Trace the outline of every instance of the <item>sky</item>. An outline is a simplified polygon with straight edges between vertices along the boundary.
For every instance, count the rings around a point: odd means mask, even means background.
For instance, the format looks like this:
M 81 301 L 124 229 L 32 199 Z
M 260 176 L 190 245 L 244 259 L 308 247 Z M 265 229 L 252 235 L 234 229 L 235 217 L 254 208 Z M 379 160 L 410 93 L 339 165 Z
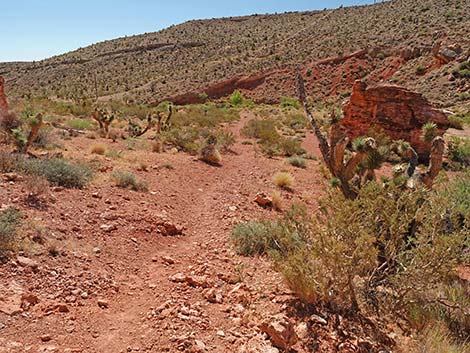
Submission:
M 156 31 L 192 19 L 198 19 L 269 13 L 311 10 L 371 3 L 375 0 L 202 0 L 7 0 L 0 0 L 0 62 L 11 61 L 26 61 L 39 60 L 80 48 L 94 43 L 125 36 Z

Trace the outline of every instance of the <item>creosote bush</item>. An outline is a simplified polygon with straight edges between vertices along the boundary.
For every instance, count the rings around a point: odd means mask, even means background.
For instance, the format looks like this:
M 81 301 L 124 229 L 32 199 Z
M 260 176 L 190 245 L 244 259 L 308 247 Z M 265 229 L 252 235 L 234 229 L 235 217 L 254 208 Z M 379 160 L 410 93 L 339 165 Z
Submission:
M 278 221 L 253 221 L 248 224 L 239 224 L 232 233 L 232 241 L 237 251 L 243 254 L 268 254 L 291 288 L 306 304 L 326 304 L 334 310 L 351 312 L 364 315 L 380 313 L 385 318 L 405 318 L 411 327 L 422 328 L 428 323 L 439 322 L 445 324 L 454 339 L 459 338 L 462 342 L 470 337 L 470 318 L 468 312 L 468 296 L 456 276 L 456 268 L 470 259 L 469 243 L 470 239 L 470 188 L 470 175 L 466 174 L 440 191 L 421 188 L 406 190 L 391 183 L 384 186 L 376 182 L 370 182 L 360 189 L 357 198 L 350 200 L 334 190 L 321 203 L 321 213 L 314 221 L 307 216 L 297 218 L 296 227 L 286 226 L 286 216 Z
M 137 179 L 137 178 L 133 173 L 125 171 L 116 171 L 112 173 L 112 178 L 118 187 L 124 188 L 128 188 L 135 191 L 142 192 L 148 191 L 148 186 L 146 182 Z
M 29 158 L 23 155 L 0 150 L 0 172 L 15 172 L 27 175 L 34 176 L 43 177 L 51 184 L 68 188 L 83 188 L 92 180 L 92 172 L 89 167 L 79 164 L 73 164 L 64 159 L 57 158 L 49 159 Z

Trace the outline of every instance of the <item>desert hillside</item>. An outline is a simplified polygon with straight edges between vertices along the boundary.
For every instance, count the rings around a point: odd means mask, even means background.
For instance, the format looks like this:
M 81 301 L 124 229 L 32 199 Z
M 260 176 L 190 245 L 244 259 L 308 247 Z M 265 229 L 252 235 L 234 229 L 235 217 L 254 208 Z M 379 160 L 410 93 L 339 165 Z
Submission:
M 459 96 L 467 90 L 469 85 L 447 80 L 452 71 L 470 55 L 468 0 L 420 0 L 416 1 L 395 0 L 368 6 L 351 7 L 322 11 L 191 21 L 156 32 L 103 42 L 49 59 L 31 63 L 0 63 L 0 74 L 6 77 L 8 88 L 12 95 L 44 95 L 78 99 L 101 97 L 105 99 L 114 98 L 129 98 L 147 102 L 155 102 L 178 96 L 178 102 L 191 102 L 204 99 L 206 89 L 215 99 L 234 90 L 233 83 L 211 86 L 239 75 L 256 77 L 243 83 L 238 88 L 248 88 L 248 94 L 258 101 L 278 101 L 282 95 L 293 96 L 292 85 L 285 83 L 293 78 L 290 69 L 299 63 L 310 73 L 308 83 L 312 88 L 311 93 L 317 97 L 333 96 L 336 100 L 349 93 L 355 79 L 367 77 L 374 81 L 386 80 L 400 83 L 419 90 L 434 101 L 447 105 L 460 103 L 465 97 Z M 436 59 L 432 52 L 438 42 L 442 42 L 449 57 Z M 346 60 L 321 62 L 322 60 L 351 54 L 359 51 L 365 51 L 359 55 Z

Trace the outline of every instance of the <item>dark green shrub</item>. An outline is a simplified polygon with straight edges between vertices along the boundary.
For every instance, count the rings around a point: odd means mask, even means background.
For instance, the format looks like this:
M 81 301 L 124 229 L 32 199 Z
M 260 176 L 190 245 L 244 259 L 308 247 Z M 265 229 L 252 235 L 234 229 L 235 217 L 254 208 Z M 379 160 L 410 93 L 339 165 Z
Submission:
M 43 176 L 52 184 L 68 188 L 78 188 L 80 189 L 84 187 L 91 181 L 92 175 L 91 169 L 85 166 L 71 163 L 63 159 L 48 159 L 44 160 L 40 159 L 33 159 L 23 158 L 17 166 L 20 170 L 18 171 L 32 175 Z

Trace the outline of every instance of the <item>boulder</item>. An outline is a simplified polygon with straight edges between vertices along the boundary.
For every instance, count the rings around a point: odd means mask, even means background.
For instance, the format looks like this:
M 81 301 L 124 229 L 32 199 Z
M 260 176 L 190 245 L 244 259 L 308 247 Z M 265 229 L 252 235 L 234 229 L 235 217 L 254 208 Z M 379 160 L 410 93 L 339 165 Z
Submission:
M 388 135 L 393 141 L 401 139 L 409 142 L 419 155 L 421 161 L 428 161 L 431 147 L 431 143 L 426 142 L 421 138 L 422 128 L 425 123 L 432 122 L 438 126 L 438 135 L 443 135 L 450 125 L 446 114 L 438 109 L 434 108 L 421 94 L 396 85 L 380 85 L 368 87 L 363 81 L 356 81 L 349 102 L 343 106 L 343 113 L 344 117 L 339 123 L 342 130 L 346 132 L 350 139 L 369 135 L 371 130 L 381 131 Z

